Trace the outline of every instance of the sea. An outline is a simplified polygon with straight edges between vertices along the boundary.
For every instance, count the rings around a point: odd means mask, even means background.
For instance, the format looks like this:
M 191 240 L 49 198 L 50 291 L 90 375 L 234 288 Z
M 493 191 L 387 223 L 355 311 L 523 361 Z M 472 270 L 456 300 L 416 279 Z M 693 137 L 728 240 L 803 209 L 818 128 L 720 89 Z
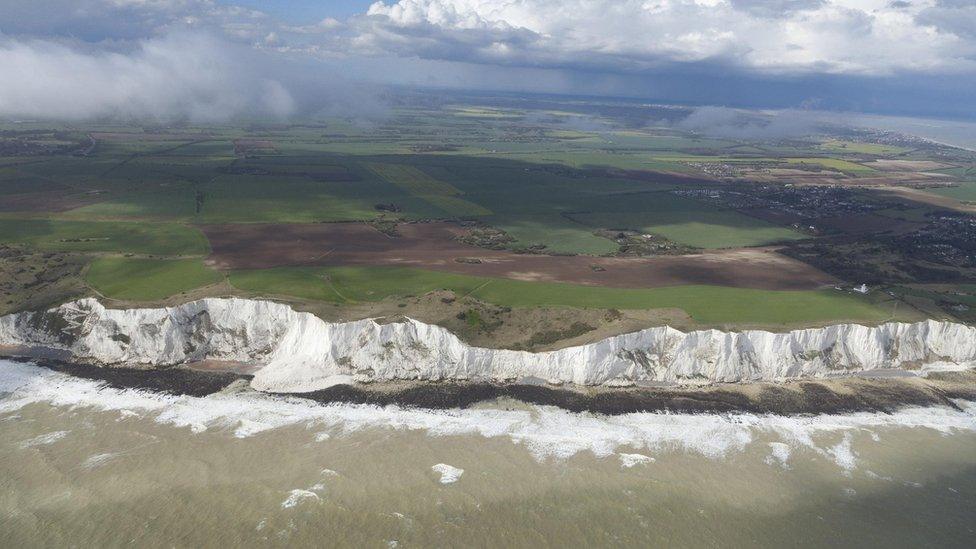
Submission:
M 26 363 L 0 361 L 0 546 L 9 547 L 634 547 L 976 547 L 976 404 L 957 400 L 956 407 L 906 408 L 896 412 L 806 416 L 641 413 L 607 416 L 499 400 L 460 410 L 429 410 L 391 406 L 316 403 L 298 398 L 258 394 L 241 385 L 203 398 L 110 387 Z
M 965 120 L 949 120 L 896 116 L 871 115 L 854 113 L 849 113 L 844 115 L 847 123 L 912 135 L 933 141 L 960 148 L 976 151 L 976 122 Z

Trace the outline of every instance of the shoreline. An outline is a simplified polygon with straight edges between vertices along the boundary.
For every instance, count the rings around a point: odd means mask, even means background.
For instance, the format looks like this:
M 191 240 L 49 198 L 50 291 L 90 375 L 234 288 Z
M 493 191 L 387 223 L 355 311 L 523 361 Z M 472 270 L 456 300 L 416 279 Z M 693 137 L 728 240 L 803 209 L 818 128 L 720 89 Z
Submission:
M 500 384 L 473 382 L 409 382 L 339 385 L 307 393 L 262 393 L 269 395 L 304 399 L 324 405 L 342 403 L 441 409 L 464 408 L 500 399 L 511 399 L 528 404 L 555 406 L 569 411 L 616 415 L 641 412 L 697 414 L 737 412 L 782 415 L 805 415 L 874 412 L 890 413 L 907 406 L 946 406 L 959 409 L 953 400 L 976 400 L 976 369 L 959 372 L 932 373 L 929 377 L 854 377 L 794 380 L 778 383 L 727 383 L 696 387 L 567 388 L 528 384 Z M 161 369 L 145 369 L 126 367 L 106 367 L 54 359 L 17 356 L 0 356 L 4 360 L 27 363 L 76 377 L 103 382 L 115 388 L 144 390 L 197 397 L 219 393 L 242 381 L 250 381 L 253 375 L 241 373 L 195 369 L 190 365 Z
M 976 327 L 947 321 L 922 321 L 910 324 L 890 322 L 876 327 L 848 324 L 779 333 L 763 331 L 726 332 L 715 330 L 684 332 L 668 327 L 648 328 L 554 351 L 535 352 L 472 346 L 447 329 L 406 317 L 331 323 L 279 303 L 240 299 L 200 299 L 174 308 L 113 310 L 92 299 L 83 299 L 46 311 L 0 317 L 0 355 L 24 355 L 61 361 L 143 368 L 184 366 L 218 370 L 233 362 L 237 373 L 252 374 L 251 387 L 259 391 L 281 393 L 328 392 L 333 384 L 361 382 L 371 387 L 420 380 L 442 385 L 452 380 L 461 385 L 487 383 L 482 392 L 500 392 L 493 387 L 519 383 L 580 390 L 599 387 L 609 390 L 660 385 L 682 387 L 699 399 L 701 385 L 769 382 L 777 385 L 792 380 L 831 379 L 841 375 L 881 375 L 900 369 L 914 375 L 976 368 Z M 615 406 L 571 401 L 567 406 L 603 410 Z M 651 402 L 627 405 L 655 409 L 667 405 Z M 550 400 L 549 395 L 524 398 Z M 519 387 L 518 394 L 533 392 Z

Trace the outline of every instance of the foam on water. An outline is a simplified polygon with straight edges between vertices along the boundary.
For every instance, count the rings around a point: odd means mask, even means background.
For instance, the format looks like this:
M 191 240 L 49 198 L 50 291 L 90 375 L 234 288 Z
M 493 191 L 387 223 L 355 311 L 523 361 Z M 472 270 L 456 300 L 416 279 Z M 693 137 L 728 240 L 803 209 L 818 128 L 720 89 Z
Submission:
M 44 434 L 43 434 L 28 440 L 22 441 L 19 445 L 21 449 L 33 448 L 33 447 L 50 445 L 66 436 L 70 431 L 56 431 Z
M 94 469 L 102 466 L 119 456 L 117 453 L 102 453 L 93 455 L 88 458 L 82 463 L 81 467 L 85 469 Z
M 295 489 L 290 491 L 288 496 L 281 504 L 281 509 L 288 509 L 296 506 L 303 502 L 310 501 L 319 501 L 320 499 L 319 495 L 310 490 L 300 489 Z
M 827 449 L 827 454 L 832 457 L 836 464 L 848 472 L 856 468 L 857 458 L 856 454 L 852 448 L 852 437 L 850 432 L 847 432 L 839 443 Z
M 789 468 L 789 464 L 788 462 L 791 455 L 791 447 L 785 443 L 779 442 L 772 442 L 768 444 L 772 453 L 764 460 L 768 465 L 777 464 L 785 468 Z
M 439 483 L 443 484 L 450 484 L 458 481 L 463 474 L 464 470 L 444 463 L 440 463 L 431 467 L 432 471 L 440 475 Z
M 0 415 L 12 414 L 31 404 L 40 403 L 69 408 L 82 407 L 118 412 L 123 419 L 135 415 L 199 433 L 209 430 L 228 431 L 239 437 L 249 437 L 271 429 L 299 425 L 338 436 L 367 429 L 384 429 L 425 432 L 431 436 L 462 436 L 505 437 L 526 447 L 538 459 L 564 459 L 586 450 L 602 458 L 628 448 L 653 453 L 684 451 L 715 458 L 743 450 L 759 437 L 777 439 L 779 445 L 771 447 L 775 459 L 785 464 L 791 448 L 810 448 L 848 472 L 857 466 L 857 456 L 852 446 L 854 433 L 874 434 L 890 428 L 927 428 L 946 434 L 963 431 L 976 433 L 976 403 L 960 402 L 961 411 L 946 407 L 906 408 L 892 414 L 864 413 L 794 417 L 750 414 L 696 415 L 657 413 L 640 413 L 611 416 L 569 412 L 555 407 L 533 406 L 520 410 L 491 409 L 439 410 L 345 404 L 323 405 L 301 399 L 246 392 L 203 397 L 175 396 L 139 390 L 111 388 L 102 383 L 73 377 L 28 364 L 0 360 Z M 325 444 L 329 439 L 318 434 L 313 437 Z
M 625 468 L 631 468 L 641 464 L 646 464 L 654 462 L 654 458 L 642 454 L 626 453 L 621 453 L 618 455 L 621 462 L 621 466 Z

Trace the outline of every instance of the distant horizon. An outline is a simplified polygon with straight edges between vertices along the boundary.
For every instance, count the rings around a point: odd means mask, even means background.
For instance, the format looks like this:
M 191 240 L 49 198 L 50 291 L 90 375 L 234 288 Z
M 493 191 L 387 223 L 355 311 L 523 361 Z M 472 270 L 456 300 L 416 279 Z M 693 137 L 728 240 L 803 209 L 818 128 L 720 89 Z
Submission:
M 664 0 L 654 5 L 634 0 L 582 0 L 570 6 L 555 0 L 526 0 L 510 4 L 467 0 L 398 0 L 342 2 L 299 0 L 164 0 L 149 2 L 106 0 L 8 0 L 0 17 L 0 71 L 9 77 L 0 90 L 0 116 L 93 119 L 110 113 L 130 117 L 228 119 L 245 112 L 281 118 L 326 108 L 337 110 L 362 109 L 365 98 L 355 90 L 365 81 L 373 85 L 645 99 L 657 102 L 769 109 L 810 109 L 973 121 L 976 83 L 976 37 L 969 22 L 976 21 L 976 5 L 946 0 L 891 2 L 884 0 L 804 0 L 749 2 L 741 0 Z
M 720 104 L 685 101 L 670 101 L 637 96 L 602 95 L 556 92 L 543 92 L 413 86 L 407 85 L 388 85 L 373 90 L 399 91 L 404 93 L 457 95 L 459 99 L 482 95 L 488 98 L 497 97 L 560 101 L 579 100 L 590 103 L 603 101 L 609 104 L 631 104 L 635 107 L 673 107 L 687 109 L 692 113 L 699 109 L 713 108 L 764 114 L 772 116 L 801 114 L 826 123 L 896 132 L 967 150 L 976 150 L 976 119 L 947 116 L 943 117 L 882 112 L 754 107 L 731 104 Z M 238 116 L 217 122 L 211 122 L 186 119 L 121 118 L 111 115 L 89 120 L 74 120 L 39 117 L 0 117 L 3 122 L 11 123 L 124 124 L 155 124 L 163 126 L 186 126 L 231 125 L 249 123 L 300 123 L 304 120 L 310 122 L 343 116 L 339 113 L 320 113 L 294 114 L 286 118 L 252 116 L 242 113 Z M 387 115 L 374 115 L 381 120 Z M 350 118 L 357 118 L 357 114 L 351 114 Z

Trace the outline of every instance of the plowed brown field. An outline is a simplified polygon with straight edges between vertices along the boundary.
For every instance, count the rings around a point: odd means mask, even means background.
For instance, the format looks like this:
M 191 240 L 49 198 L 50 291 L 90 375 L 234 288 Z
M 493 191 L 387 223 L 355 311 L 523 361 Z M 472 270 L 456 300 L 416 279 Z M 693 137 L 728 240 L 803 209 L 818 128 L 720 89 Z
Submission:
M 346 265 L 369 266 L 407 266 L 477 276 L 634 288 L 697 284 L 784 290 L 813 289 L 837 282 L 832 277 L 806 264 L 783 256 L 768 248 L 737 249 L 682 256 L 663 256 L 646 258 L 532 255 L 478 248 L 460 242 L 455 238 L 466 229 L 450 223 L 406 224 L 398 226 L 401 236 L 392 238 L 362 223 L 324 223 L 320 224 L 246 224 L 206 225 L 201 227 L 210 241 L 213 252 L 208 262 L 223 270 L 266 268 L 284 266 L 335 266 Z

